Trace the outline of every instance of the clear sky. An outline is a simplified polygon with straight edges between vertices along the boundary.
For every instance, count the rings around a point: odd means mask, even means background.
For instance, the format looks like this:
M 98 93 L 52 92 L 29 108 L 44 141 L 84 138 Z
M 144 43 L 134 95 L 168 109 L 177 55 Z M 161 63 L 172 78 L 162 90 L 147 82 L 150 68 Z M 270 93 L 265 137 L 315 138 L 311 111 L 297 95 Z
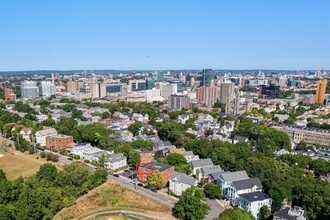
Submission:
M 118 69 L 122 70 L 139 69 L 200 69 L 204 68 L 223 69 L 330 69 L 330 0 L 160 0 L 25 0 L 0 0 L 0 71 L 15 70 L 37 70 L 102 69 Z

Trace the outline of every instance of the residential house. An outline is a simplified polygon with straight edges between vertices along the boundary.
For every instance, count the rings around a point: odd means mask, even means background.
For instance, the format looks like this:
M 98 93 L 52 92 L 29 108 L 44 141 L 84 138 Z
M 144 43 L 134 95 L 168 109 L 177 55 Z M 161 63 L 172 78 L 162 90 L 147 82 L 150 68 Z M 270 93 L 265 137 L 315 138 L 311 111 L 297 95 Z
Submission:
M 170 176 L 174 171 L 174 166 L 157 162 L 150 162 L 152 163 L 145 164 L 141 164 L 141 165 L 137 167 L 137 174 L 138 180 L 142 182 L 146 182 L 148 179 L 148 178 L 154 171 L 159 170 L 166 180 L 168 182 L 170 178 Z
M 31 137 L 30 139 L 32 132 L 33 129 L 28 127 L 26 128 L 22 128 L 20 132 L 20 134 L 23 138 L 24 139 L 29 142 L 31 142 Z
M 299 206 L 295 206 L 293 207 L 288 207 L 284 209 L 274 212 L 273 216 L 273 220 L 306 220 L 308 216 L 308 213 L 300 207 Z
M 250 179 L 245 171 L 238 171 L 236 172 L 227 172 L 223 173 L 218 177 L 217 182 L 218 185 L 221 186 L 222 192 L 223 195 L 227 195 L 227 193 L 228 187 L 231 182 L 236 181 L 247 179 Z
M 48 129 L 41 130 L 36 132 L 35 136 L 36 138 L 36 144 L 39 144 L 41 146 L 46 146 L 46 137 L 50 136 L 54 136 L 57 135 L 57 131 L 53 128 L 46 128 Z
M 259 212 L 261 207 L 266 206 L 271 210 L 272 200 L 270 196 L 262 192 L 257 191 L 257 192 L 248 193 L 239 195 L 238 200 L 238 208 L 239 208 L 248 212 L 252 212 L 251 213 L 256 219 L 260 219 Z
M 247 179 L 235 181 L 229 183 L 226 191 L 226 195 L 223 195 L 227 198 L 226 199 L 230 200 L 233 205 L 236 205 L 237 203 L 236 199 L 237 199 L 239 195 L 247 193 L 255 192 L 259 191 L 260 193 L 262 190 L 262 184 L 259 179 L 260 178 L 249 178 L 251 179 Z
M 248 142 L 248 138 L 246 137 L 241 136 L 237 135 L 232 139 L 233 143 L 234 144 L 235 144 L 239 142 L 246 142 L 247 143 Z
M 190 115 L 184 114 L 180 115 L 179 114 L 177 121 L 179 122 L 177 123 L 185 124 L 186 122 L 187 121 L 188 121 L 190 117 L 188 116 Z
M 46 147 L 47 149 L 58 150 L 65 150 L 65 149 L 74 145 L 73 138 L 72 136 L 60 134 L 61 135 L 47 136 L 46 139 Z
M 222 168 L 218 165 L 214 165 L 212 166 L 204 166 L 199 169 L 197 169 L 196 173 L 196 177 L 198 181 L 205 180 L 205 181 L 209 181 L 210 177 L 210 176 L 212 173 L 216 173 L 223 172 Z
M 89 143 L 82 143 L 84 144 L 79 144 L 73 147 L 70 152 L 73 155 L 79 155 L 79 156 L 81 160 L 98 161 L 101 156 L 106 156 L 112 154 L 113 154 L 113 150 L 103 150 L 96 147 L 91 146 L 91 144 Z
M 186 151 L 184 152 L 179 152 L 179 154 L 183 155 L 186 159 L 189 164 L 191 161 L 200 160 L 199 155 L 193 155 L 195 154 L 191 151 Z
M 197 174 L 197 170 L 202 168 L 203 167 L 213 166 L 213 163 L 211 159 L 201 159 L 199 160 L 195 160 L 190 162 L 190 164 L 192 167 L 192 171 L 193 175 L 196 175 Z
M 169 188 L 171 192 L 178 196 L 182 196 L 181 195 L 184 191 L 192 186 L 197 186 L 198 182 L 197 180 L 185 174 L 178 172 L 174 171 L 170 176 L 169 184 Z
M 105 168 L 108 169 L 115 171 L 116 170 L 123 168 L 127 166 L 127 158 L 121 153 L 117 154 L 113 154 L 109 156 L 111 157 L 106 158 L 104 164 Z

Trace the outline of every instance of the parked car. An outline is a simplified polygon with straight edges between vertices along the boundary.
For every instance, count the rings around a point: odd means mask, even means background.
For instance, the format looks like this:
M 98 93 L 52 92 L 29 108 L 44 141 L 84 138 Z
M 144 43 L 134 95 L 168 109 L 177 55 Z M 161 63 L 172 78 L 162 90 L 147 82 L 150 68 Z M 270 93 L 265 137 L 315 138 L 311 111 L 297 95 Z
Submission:
M 67 159 L 71 161 L 74 159 L 70 157 Z
M 146 189 L 150 189 L 150 186 L 149 185 L 145 185 L 144 188 Z
M 141 187 L 145 186 L 141 183 L 136 184 Z
M 156 188 L 152 187 L 151 186 L 150 190 L 155 193 L 157 193 L 158 190 Z
M 121 177 L 117 174 L 113 174 L 113 176 L 118 178 Z

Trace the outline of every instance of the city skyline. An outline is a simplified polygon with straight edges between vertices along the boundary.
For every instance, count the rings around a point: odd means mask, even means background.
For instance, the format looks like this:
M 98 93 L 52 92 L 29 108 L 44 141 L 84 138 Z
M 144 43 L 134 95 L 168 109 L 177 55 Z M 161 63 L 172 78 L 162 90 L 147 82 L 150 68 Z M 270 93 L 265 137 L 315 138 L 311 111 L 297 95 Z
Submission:
M 0 24 L 2 31 L 0 38 L 0 71 L 57 70 L 96 69 L 139 70 L 194 69 L 242 69 L 307 70 L 330 69 L 330 55 L 325 52 L 330 49 L 330 45 L 327 41 L 330 36 L 329 14 L 327 13 L 330 3 L 326 1 L 311 2 L 307 1 L 280 1 L 266 2 L 257 0 L 247 2 L 238 0 L 229 2 L 210 1 L 206 3 L 197 1 L 141 1 L 137 2 L 131 1 L 118 2 L 102 1 L 95 2 L 89 1 L 58 1 L 54 2 L 32 1 L 27 5 L 22 1 L 1 1 L 0 6 Z

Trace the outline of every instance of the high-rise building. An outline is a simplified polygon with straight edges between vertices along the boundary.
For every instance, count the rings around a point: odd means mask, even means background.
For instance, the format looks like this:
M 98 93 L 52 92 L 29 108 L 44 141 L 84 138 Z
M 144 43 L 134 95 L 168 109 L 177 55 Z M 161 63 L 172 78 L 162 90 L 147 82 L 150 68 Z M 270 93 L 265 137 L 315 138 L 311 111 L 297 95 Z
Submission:
M 281 86 L 277 86 L 273 84 L 269 85 L 271 86 L 260 85 L 259 88 L 259 97 L 266 98 L 277 98 L 279 97 L 280 87 Z
M 238 114 L 239 110 L 239 98 L 240 96 L 238 86 L 235 86 L 235 84 L 231 82 L 224 82 L 220 84 L 220 102 L 224 104 L 225 104 L 225 114 L 234 114 L 234 115 Z
M 213 70 L 211 69 L 203 69 L 202 76 L 201 86 L 211 85 L 211 84 L 214 79 L 215 75 Z
M 196 89 L 196 99 L 208 107 L 213 107 L 216 102 L 220 100 L 220 88 L 216 86 L 204 86 Z
M 100 84 L 95 81 L 94 81 L 89 84 L 90 86 L 91 98 L 99 98 L 100 96 L 100 87 L 99 89 Z
M 156 88 L 159 89 L 160 89 L 160 94 L 165 100 L 169 100 L 169 97 L 174 94 L 176 94 L 178 92 L 177 88 L 177 84 L 175 84 L 159 82 L 160 83 L 156 84 Z
M 320 79 L 317 83 L 317 87 L 315 99 L 315 103 L 322 104 L 324 103 L 326 88 L 327 84 L 327 80 L 325 79 L 321 80 Z
M 188 108 L 188 102 L 189 100 L 188 95 L 184 95 L 174 94 L 176 95 L 171 95 L 169 99 L 169 106 L 170 110 L 180 110 Z
M 9 88 L 5 88 L 4 91 L 4 99 L 7 100 L 16 101 L 16 96 L 13 90 Z
M 41 81 L 39 85 L 39 94 L 41 98 L 46 99 L 47 99 L 53 95 L 55 95 L 56 91 L 55 85 L 53 84 L 51 83 L 53 82 L 47 81 Z
M 147 77 L 146 80 L 146 89 L 149 90 L 153 88 L 155 83 L 154 79 L 151 77 Z
M 37 82 L 33 81 L 23 81 L 21 84 L 21 97 L 24 99 L 35 99 L 39 97 L 39 90 L 37 84 Z
M 146 80 L 129 80 L 129 88 L 130 90 L 128 91 L 132 92 L 135 91 L 139 91 L 146 90 Z

